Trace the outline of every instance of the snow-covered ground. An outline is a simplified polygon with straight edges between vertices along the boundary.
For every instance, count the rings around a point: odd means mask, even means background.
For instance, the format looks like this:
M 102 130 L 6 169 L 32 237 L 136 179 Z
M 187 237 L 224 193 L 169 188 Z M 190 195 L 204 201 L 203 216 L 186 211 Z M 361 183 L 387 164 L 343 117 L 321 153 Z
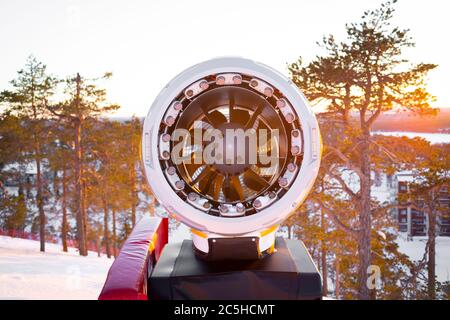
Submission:
M 39 245 L 38 241 L 29 240 L 0 236 L 0 299 L 97 299 L 107 275 L 109 268 L 113 261 L 103 256 L 99 258 L 96 253 L 92 252 L 86 257 L 80 257 L 75 248 L 70 248 L 68 253 L 63 253 L 60 245 L 46 243 L 46 253 L 39 252 Z M 436 247 L 436 268 L 438 280 L 442 282 L 450 280 L 450 238 L 438 237 Z M 405 253 L 413 260 L 420 260 L 423 255 L 426 241 L 426 237 L 416 237 L 411 241 L 407 241 L 406 236 L 402 235 L 397 240 L 401 252 Z M 171 236 L 170 242 L 178 242 L 190 237 L 190 230 L 182 224 Z
M 440 282 L 450 281 L 450 237 L 437 237 L 436 242 L 436 271 L 437 277 Z M 426 237 L 414 237 L 414 240 L 410 241 L 407 241 L 406 236 L 402 235 L 398 238 L 397 242 L 399 245 L 399 251 L 409 256 L 411 260 L 416 261 L 421 260 L 424 254 L 425 246 L 427 239 Z
M 69 252 L 63 253 L 60 245 L 46 243 L 46 253 L 39 252 L 39 242 L 37 241 L 0 236 L 0 299 L 97 299 L 100 292 L 113 259 L 108 259 L 104 257 L 97 257 L 97 253 L 92 252 L 86 257 L 80 257 L 75 248 L 69 248 Z
M 394 132 L 380 131 L 375 131 L 371 133 L 375 135 L 377 134 L 400 137 L 403 136 L 409 137 L 407 138 L 421 137 L 433 144 L 442 143 L 450 143 L 450 134 L 446 133 L 432 133 L 412 132 L 398 131 Z

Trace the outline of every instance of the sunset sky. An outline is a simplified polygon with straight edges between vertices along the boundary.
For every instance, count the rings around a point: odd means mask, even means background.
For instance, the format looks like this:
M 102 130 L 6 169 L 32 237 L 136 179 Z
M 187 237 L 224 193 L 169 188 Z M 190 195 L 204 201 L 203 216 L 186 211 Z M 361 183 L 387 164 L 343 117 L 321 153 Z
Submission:
M 79 72 L 86 76 L 96 76 L 110 70 L 114 75 L 107 86 L 110 100 L 123 106 L 117 115 L 144 115 L 162 87 L 179 72 L 194 64 L 217 56 L 236 55 L 258 60 L 272 66 L 287 75 L 286 63 L 294 61 L 300 54 L 307 60 L 319 52 L 315 42 L 321 39 L 324 34 L 333 33 L 339 38 L 344 35 L 344 24 L 359 19 L 365 9 L 378 7 L 380 0 L 360 1 L 356 0 L 258 1 L 229 0 L 223 1 L 141 1 L 21 0 L 9 1 L 1 0 L 0 5 L 0 89 L 4 89 L 23 65 L 27 56 L 33 54 L 48 65 L 49 72 L 62 76 Z M 449 1 L 441 0 L 414 1 L 408 0 L 399 0 L 395 21 L 401 27 L 410 28 L 417 46 L 404 54 L 414 62 L 436 63 L 440 66 L 429 75 L 429 91 L 437 97 L 436 107 L 450 107 L 450 90 L 447 83 L 450 70 L 448 33 L 450 29 Z

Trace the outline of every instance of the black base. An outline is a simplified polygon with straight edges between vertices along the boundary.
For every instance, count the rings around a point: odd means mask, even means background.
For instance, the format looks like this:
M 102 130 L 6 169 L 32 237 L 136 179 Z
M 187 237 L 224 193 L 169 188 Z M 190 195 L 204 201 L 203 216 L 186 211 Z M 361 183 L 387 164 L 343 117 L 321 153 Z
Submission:
M 148 295 L 150 299 L 172 299 L 179 300 L 188 299 L 243 300 L 263 299 L 267 300 L 302 299 L 322 299 L 322 279 L 308 252 L 301 241 L 277 238 L 275 247 L 278 251 L 263 259 L 252 261 L 205 261 L 198 258 L 194 254 L 192 241 L 186 240 L 182 243 L 170 244 L 166 245 L 149 279 L 148 286 Z
M 258 238 L 252 237 L 239 237 L 235 238 L 208 238 L 208 244 L 209 252 L 205 253 L 192 246 L 197 257 L 205 261 L 236 260 L 256 260 L 261 258 L 265 255 L 259 253 L 259 247 Z

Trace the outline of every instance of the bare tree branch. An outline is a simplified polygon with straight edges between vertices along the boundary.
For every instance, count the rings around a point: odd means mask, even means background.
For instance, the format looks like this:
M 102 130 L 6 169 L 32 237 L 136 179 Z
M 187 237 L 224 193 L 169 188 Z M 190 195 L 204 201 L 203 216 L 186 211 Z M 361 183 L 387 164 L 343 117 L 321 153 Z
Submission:
M 328 171 L 327 174 L 328 175 L 339 183 L 342 187 L 345 192 L 354 199 L 359 199 L 359 195 L 358 195 L 354 192 L 351 189 L 347 184 L 342 178 L 342 177 L 330 171 Z
M 351 227 L 342 222 L 333 211 L 324 204 L 321 199 L 315 198 L 317 199 L 314 199 L 320 206 L 331 218 L 337 225 L 339 227 L 343 230 L 349 233 L 353 236 L 357 237 L 360 231 L 360 230 Z
M 359 167 L 355 166 L 348 157 L 343 154 L 340 150 L 332 146 L 328 145 L 327 144 L 327 148 L 328 148 L 337 156 L 344 162 L 347 167 L 357 173 L 359 177 L 361 180 L 365 180 L 366 178 L 365 176 Z

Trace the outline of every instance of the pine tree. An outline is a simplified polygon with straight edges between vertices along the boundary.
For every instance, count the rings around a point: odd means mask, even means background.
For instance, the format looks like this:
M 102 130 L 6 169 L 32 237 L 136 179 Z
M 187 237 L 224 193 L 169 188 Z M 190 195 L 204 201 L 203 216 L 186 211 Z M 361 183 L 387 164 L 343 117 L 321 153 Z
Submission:
M 406 30 L 391 26 L 394 9 L 393 5 L 396 1 L 383 3 L 379 9 L 365 11 L 360 22 L 346 25 L 347 40 L 339 43 L 333 36 L 324 37 L 321 45 L 327 54 L 317 57 L 307 65 L 303 64 L 301 59 L 297 62 L 290 64 L 289 68 L 293 80 L 303 91 L 312 103 L 324 105 L 330 114 L 338 115 L 340 122 L 333 124 L 341 127 L 345 136 L 336 139 L 334 144 L 325 146 L 323 158 L 331 160 L 335 164 L 325 169 L 329 178 L 336 181 L 355 204 L 358 214 L 356 222 L 358 227 L 345 226 L 346 231 L 353 233 L 358 240 L 358 265 L 359 299 L 370 299 L 370 293 L 366 284 L 368 277 L 367 271 L 372 259 L 371 248 L 372 205 L 371 198 L 371 175 L 374 165 L 373 157 L 374 143 L 371 134 L 372 125 L 383 112 L 393 109 L 409 110 L 421 114 L 432 114 L 436 112 L 430 106 L 431 97 L 425 87 L 425 75 L 436 66 L 432 64 L 424 64 L 410 65 L 402 56 L 403 50 L 414 45 Z M 343 168 L 352 171 L 358 181 L 360 188 L 356 191 L 352 190 L 342 177 Z M 387 147 L 380 150 L 388 156 Z
M 428 142 L 418 139 L 410 141 L 411 148 L 410 152 L 412 160 L 410 163 L 414 177 L 412 182 L 409 185 L 409 192 L 401 196 L 399 200 L 411 204 L 413 208 L 423 212 L 427 215 L 428 225 L 428 239 L 425 247 L 427 271 L 427 294 L 429 299 L 436 300 L 436 289 L 437 285 L 436 278 L 436 239 L 438 231 L 437 224 L 439 218 L 448 216 L 450 212 L 448 205 L 442 201 L 449 192 L 450 182 L 450 144 L 436 145 L 432 145 Z
M 61 225 L 60 234 L 64 253 L 68 251 L 68 236 L 70 228 L 68 212 L 69 211 L 71 176 L 73 164 L 73 158 L 72 145 L 73 141 L 70 132 L 63 122 L 52 121 L 51 142 L 49 142 L 49 153 L 47 158 L 51 169 L 55 174 L 54 178 L 55 182 L 53 197 L 55 198 L 55 201 L 59 201 L 61 209 Z
M 108 73 L 101 78 L 90 79 L 82 77 L 78 72 L 75 77 L 70 77 L 65 80 L 65 93 L 67 97 L 65 101 L 51 105 L 48 109 L 56 119 L 64 122 L 67 127 L 71 128 L 74 144 L 74 176 L 75 196 L 74 194 L 77 233 L 77 237 L 80 255 L 87 256 L 87 242 L 86 183 L 86 179 L 84 169 L 84 154 L 82 136 L 83 138 L 83 128 L 86 121 L 92 118 L 94 119 L 110 111 L 117 110 L 119 106 L 107 102 L 105 89 L 98 88 L 97 83 L 99 80 L 109 78 L 112 74 Z
M 57 83 L 56 79 L 46 73 L 46 66 L 31 55 L 27 60 L 24 68 L 18 71 L 18 77 L 11 81 L 12 90 L 5 90 L 0 95 L 0 102 L 7 103 L 7 112 L 10 112 L 29 123 L 28 129 L 32 136 L 32 154 L 36 167 L 36 199 L 39 215 L 40 250 L 45 252 L 45 228 L 46 218 L 44 208 L 44 185 L 42 172 L 43 148 L 48 130 L 46 128 L 46 120 L 48 116 L 47 105 L 53 94 L 53 91 Z

